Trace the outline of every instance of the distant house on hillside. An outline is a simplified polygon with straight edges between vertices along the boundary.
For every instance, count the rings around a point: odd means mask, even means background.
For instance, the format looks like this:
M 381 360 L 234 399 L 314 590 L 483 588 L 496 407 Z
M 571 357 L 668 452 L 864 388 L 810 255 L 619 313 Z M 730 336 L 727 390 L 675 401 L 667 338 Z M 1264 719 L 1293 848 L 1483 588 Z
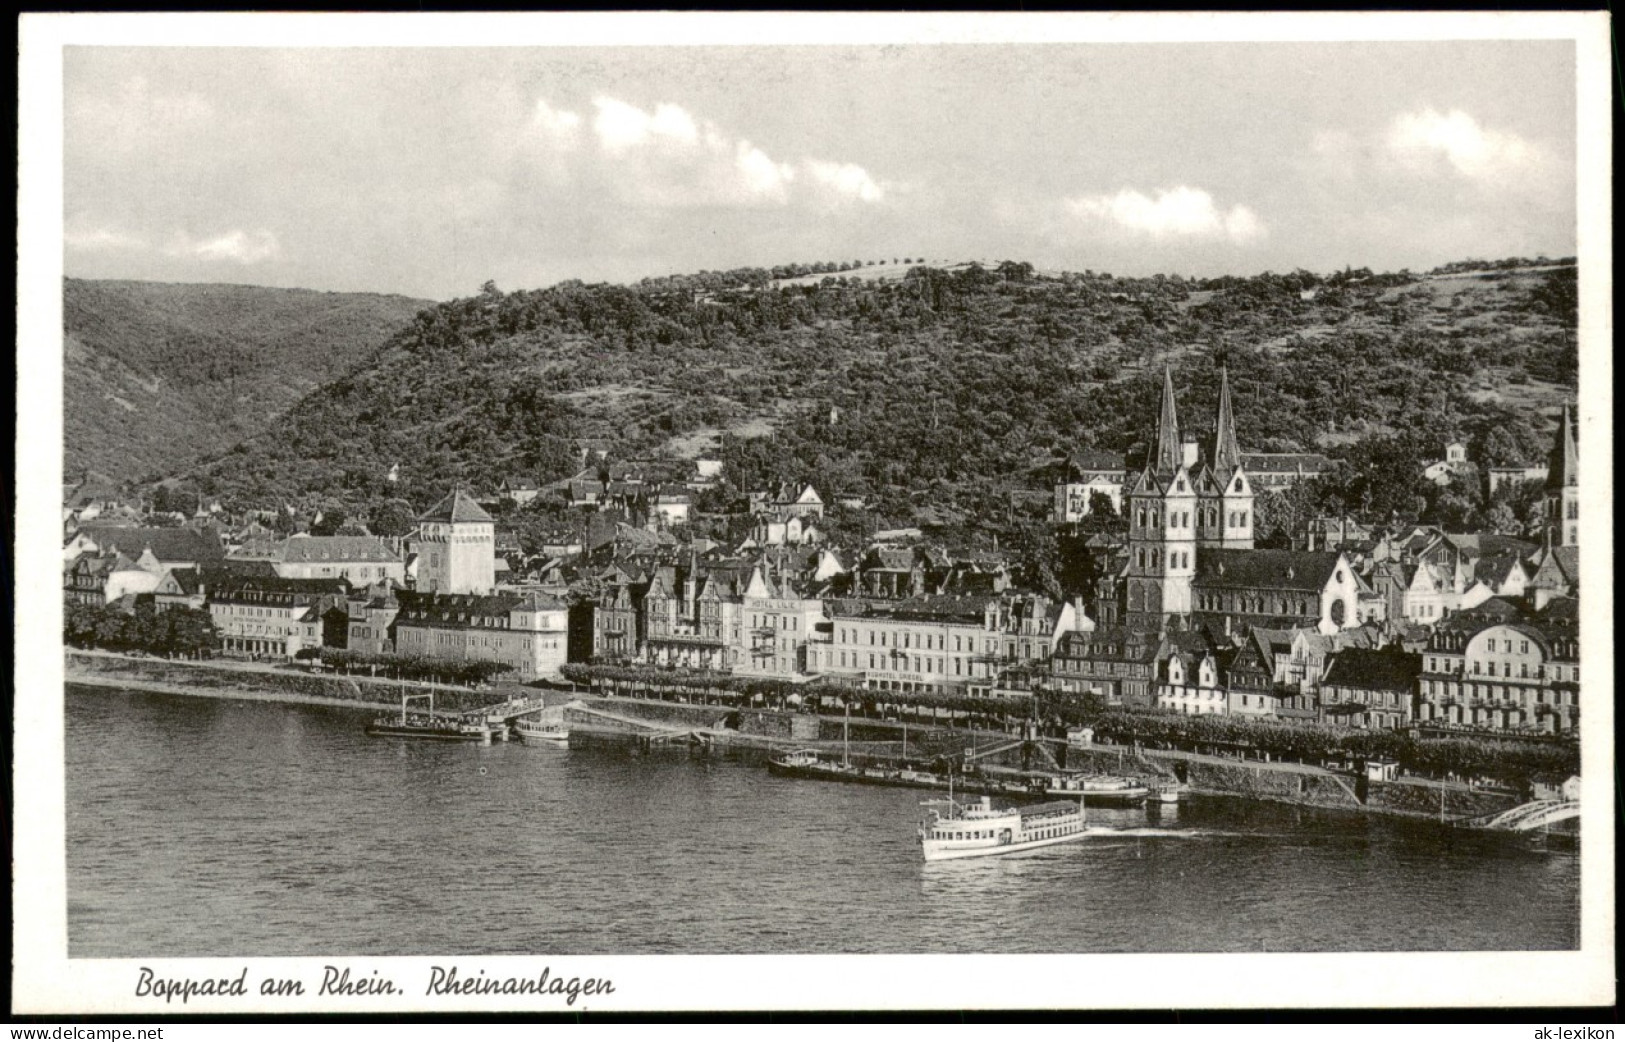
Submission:
M 1325 455 L 1313 453 L 1245 453 L 1241 454 L 1244 471 L 1252 481 L 1254 489 L 1282 489 L 1322 475 L 1331 469 L 1332 461 Z
M 528 503 L 541 493 L 541 486 L 531 478 L 520 476 L 512 476 L 503 479 L 498 490 L 500 496 L 517 505 L 522 506 Z
M 1443 486 L 1451 484 L 1457 477 L 1465 474 L 1471 470 L 1471 465 L 1467 459 L 1467 446 L 1459 441 L 1446 444 L 1444 458 L 1430 463 L 1424 468 L 1423 477 L 1437 485 Z
M 1054 489 L 1054 524 L 1069 524 L 1079 522 L 1090 513 L 1092 497 L 1098 493 L 1111 501 L 1113 510 L 1121 514 L 1123 490 L 1126 482 L 1125 460 L 1121 454 L 1087 449 L 1073 454 L 1068 458 L 1065 471 Z

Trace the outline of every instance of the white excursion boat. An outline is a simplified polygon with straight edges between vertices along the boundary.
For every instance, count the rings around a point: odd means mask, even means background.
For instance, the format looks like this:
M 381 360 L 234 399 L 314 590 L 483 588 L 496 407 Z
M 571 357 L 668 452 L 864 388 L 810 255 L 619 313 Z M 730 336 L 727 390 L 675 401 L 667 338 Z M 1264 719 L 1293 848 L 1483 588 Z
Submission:
M 918 829 L 925 861 L 930 861 L 1003 855 L 1083 838 L 1086 827 L 1083 802 L 1072 800 L 998 810 L 993 808 L 991 798 L 983 796 L 978 804 L 962 804 L 950 799 L 943 801 L 926 801 L 926 806 L 947 808 L 933 811 Z
M 535 744 L 568 745 L 570 730 L 562 723 L 546 723 L 526 721 L 519 721 L 514 724 L 515 731 L 526 744 Z

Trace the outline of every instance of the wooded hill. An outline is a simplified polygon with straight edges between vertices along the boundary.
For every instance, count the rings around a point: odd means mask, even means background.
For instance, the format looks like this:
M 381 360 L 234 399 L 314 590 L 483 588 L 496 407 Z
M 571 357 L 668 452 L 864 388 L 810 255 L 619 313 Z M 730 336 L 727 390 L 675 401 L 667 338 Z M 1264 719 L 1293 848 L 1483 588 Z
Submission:
M 270 420 L 309 392 L 361 362 L 430 302 L 375 294 L 347 294 L 228 285 L 66 280 L 64 287 L 64 385 L 65 469 L 71 478 L 88 469 L 126 482 L 170 474 L 205 454 L 265 430 Z
M 1025 264 L 912 269 L 902 279 L 872 281 L 836 274 L 783 286 L 761 269 L 658 279 L 628 286 L 573 283 L 505 294 L 489 283 L 479 295 L 426 308 L 355 370 L 307 395 L 272 427 L 185 473 L 200 491 L 240 506 L 326 500 L 356 506 L 396 495 L 424 508 L 455 482 L 492 490 L 505 474 L 552 480 L 578 467 L 575 438 L 610 438 L 625 454 L 721 452 L 735 487 L 760 487 L 775 479 L 813 480 L 822 490 L 867 492 L 884 520 L 905 524 L 924 512 L 951 521 L 1003 518 L 1011 490 L 1049 488 L 1067 452 L 1090 446 L 1134 453 L 1154 421 L 1162 365 L 1172 364 L 1183 422 L 1201 428 L 1212 421 L 1220 359 L 1228 364 L 1241 443 L 1247 451 L 1318 450 L 1379 460 L 1441 452 L 1445 440 L 1462 438 L 1484 459 L 1543 460 L 1558 405 L 1573 395 L 1577 371 L 1574 266 L 1542 259 L 1479 265 L 1434 276 L 1347 271 L 1191 281 L 1175 277 L 1127 279 L 1092 273 L 1040 274 Z M 1343 488 L 1349 506 L 1377 511 L 1427 490 Z M 398 462 L 401 484 L 384 481 Z

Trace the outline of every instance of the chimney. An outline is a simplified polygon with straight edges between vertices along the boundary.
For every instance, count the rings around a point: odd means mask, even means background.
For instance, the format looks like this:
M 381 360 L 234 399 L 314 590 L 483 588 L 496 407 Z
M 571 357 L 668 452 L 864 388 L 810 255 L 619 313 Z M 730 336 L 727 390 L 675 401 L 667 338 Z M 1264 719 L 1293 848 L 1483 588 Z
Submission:
M 1180 453 L 1181 465 L 1188 469 L 1194 469 L 1197 464 L 1199 456 L 1199 446 L 1195 433 L 1187 432 L 1181 436 L 1180 445 Z

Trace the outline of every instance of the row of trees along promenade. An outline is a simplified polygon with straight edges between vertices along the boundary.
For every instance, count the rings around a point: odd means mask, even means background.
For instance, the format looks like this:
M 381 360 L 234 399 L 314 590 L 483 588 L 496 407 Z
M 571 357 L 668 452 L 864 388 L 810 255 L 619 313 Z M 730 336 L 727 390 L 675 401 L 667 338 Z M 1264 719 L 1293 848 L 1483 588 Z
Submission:
M 641 666 L 568 664 L 561 671 L 566 680 L 595 692 L 624 697 L 672 700 L 839 715 L 849 710 L 864 719 L 894 718 L 911 722 L 996 729 L 1019 736 L 1031 721 L 1041 734 L 1059 738 L 1070 727 L 1090 726 L 1100 740 L 1124 746 L 1291 762 L 1324 767 L 1379 760 L 1395 761 L 1406 774 L 1435 779 L 1474 780 L 1523 788 L 1535 777 L 1565 776 L 1579 772 L 1578 744 L 1560 740 L 1506 740 L 1477 735 L 1425 736 L 1415 729 L 1377 730 L 1342 728 L 1324 724 L 1255 720 L 1217 714 L 1187 715 L 1164 710 L 1113 708 L 1097 698 L 1037 689 L 1025 696 L 995 698 L 943 692 L 883 692 L 825 679 L 799 684 L 719 673 Z

